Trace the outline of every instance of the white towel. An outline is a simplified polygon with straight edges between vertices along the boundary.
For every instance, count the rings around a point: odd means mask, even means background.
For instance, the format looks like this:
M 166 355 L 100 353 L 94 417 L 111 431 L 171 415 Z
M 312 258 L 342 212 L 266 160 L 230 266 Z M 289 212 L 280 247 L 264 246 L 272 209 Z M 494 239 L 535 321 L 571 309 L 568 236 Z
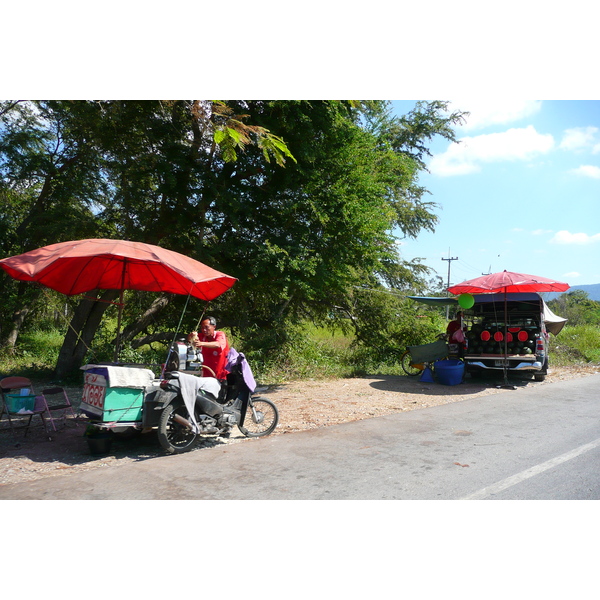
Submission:
M 180 382 L 180 388 L 184 402 L 190 416 L 190 420 L 193 424 L 195 433 L 199 433 L 199 428 L 195 416 L 194 406 L 197 394 L 200 389 L 206 391 L 214 396 L 215 400 L 218 398 L 220 390 L 220 384 L 215 378 L 209 377 L 198 377 L 183 373 L 178 373 L 177 376 Z
M 132 367 L 123 367 L 89 364 L 81 367 L 82 370 L 102 368 L 107 370 L 109 387 L 128 388 L 144 388 L 150 386 L 155 378 L 153 371 L 148 369 Z

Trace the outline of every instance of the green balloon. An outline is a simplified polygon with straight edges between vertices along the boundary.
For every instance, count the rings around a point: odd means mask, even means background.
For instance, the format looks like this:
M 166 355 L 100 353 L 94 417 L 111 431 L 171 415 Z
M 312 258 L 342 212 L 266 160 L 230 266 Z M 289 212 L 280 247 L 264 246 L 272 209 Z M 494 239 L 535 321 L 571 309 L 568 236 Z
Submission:
M 474 298 L 471 294 L 465 293 L 467 294 L 463 294 L 459 295 L 458 299 L 458 303 L 463 309 L 467 309 L 471 308 L 474 304 Z

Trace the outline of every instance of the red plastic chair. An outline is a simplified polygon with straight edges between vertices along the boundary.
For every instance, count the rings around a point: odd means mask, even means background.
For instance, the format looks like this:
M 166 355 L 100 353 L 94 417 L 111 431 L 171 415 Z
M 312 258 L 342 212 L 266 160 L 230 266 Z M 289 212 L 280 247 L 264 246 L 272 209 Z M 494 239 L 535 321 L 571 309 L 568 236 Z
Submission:
M 69 398 L 63 387 L 45 388 L 38 398 L 41 399 L 40 406 L 43 410 L 42 418 L 45 422 L 47 418 L 50 422 L 54 431 L 56 432 L 55 420 L 64 420 L 65 424 L 68 411 L 75 418 L 76 416 Z M 63 412 L 58 418 L 53 416 L 53 412 L 62 410 Z

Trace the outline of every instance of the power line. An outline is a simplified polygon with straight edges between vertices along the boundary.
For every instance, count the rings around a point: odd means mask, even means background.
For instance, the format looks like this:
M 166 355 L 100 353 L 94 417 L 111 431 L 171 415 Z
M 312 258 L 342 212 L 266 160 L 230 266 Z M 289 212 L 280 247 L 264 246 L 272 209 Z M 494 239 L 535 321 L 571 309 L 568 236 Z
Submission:
M 447 288 L 451 287 L 450 286 L 450 276 L 451 262 L 455 260 L 458 260 L 458 257 L 452 257 L 448 256 L 450 257 L 447 259 L 443 258 L 440 260 L 447 261 L 448 261 L 448 273 Z M 446 309 L 446 317 L 448 320 L 449 316 L 449 306 L 447 306 Z M 447 290 L 447 295 L 449 295 L 449 293 Z M 450 251 L 449 254 L 450 255 Z

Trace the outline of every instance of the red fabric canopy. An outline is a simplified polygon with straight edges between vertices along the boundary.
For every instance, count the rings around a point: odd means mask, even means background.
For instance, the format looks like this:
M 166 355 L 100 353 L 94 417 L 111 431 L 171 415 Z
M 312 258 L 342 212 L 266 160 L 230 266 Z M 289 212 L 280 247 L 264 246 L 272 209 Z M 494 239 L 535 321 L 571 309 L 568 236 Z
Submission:
M 538 276 L 505 271 L 469 280 L 447 288 L 450 293 L 458 295 L 463 293 L 476 294 L 494 293 L 555 292 L 565 291 L 570 288 L 569 284 Z
M 138 242 L 104 239 L 90 239 L 53 244 L 16 256 L 0 260 L 0 266 L 12 277 L 19 280 L 36 282 L 67 295 L 75 295 L 97 289 L 129 289 L 189 295 L 206 301 L 214 299 L 233 286 L 236 280 L 184 255 L 156 246 Z

